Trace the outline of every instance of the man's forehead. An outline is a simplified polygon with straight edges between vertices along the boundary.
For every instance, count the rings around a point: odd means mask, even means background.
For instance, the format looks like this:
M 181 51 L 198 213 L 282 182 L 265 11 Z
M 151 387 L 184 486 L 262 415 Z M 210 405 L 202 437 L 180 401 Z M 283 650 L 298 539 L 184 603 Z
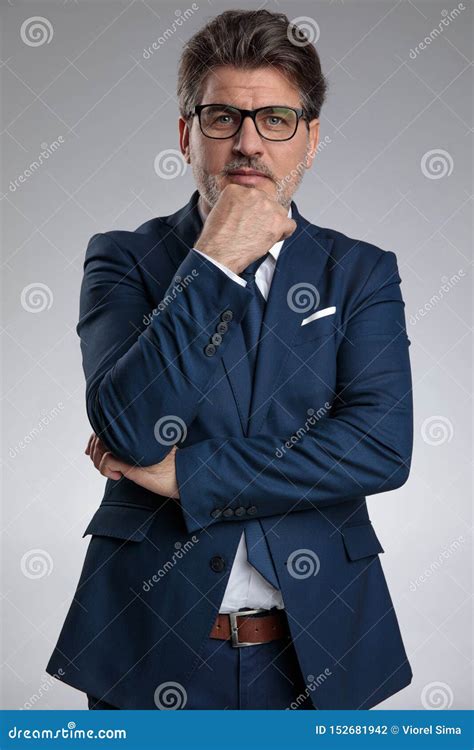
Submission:
M 204 84 L 203 91 L 203 96 L 213 95 L 213 97 L 220 95 L 228 97 L 239 98 L 263 99 L 276 94 L 284 94 L 287 100 L 290 95 L 295 101 L 296 106 L 300 100 L 297 89 L 277 70 L 269 68 L 260 68 L 253 70 L 236 69 L 230 66 L 217 68 L 209 73 Z

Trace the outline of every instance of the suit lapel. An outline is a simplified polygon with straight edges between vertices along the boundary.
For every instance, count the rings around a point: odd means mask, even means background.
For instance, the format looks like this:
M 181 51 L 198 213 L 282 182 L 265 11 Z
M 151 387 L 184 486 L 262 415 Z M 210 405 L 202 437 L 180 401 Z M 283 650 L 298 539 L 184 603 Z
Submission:
M 252 383 L 250 375 L 249 360 L 241 326 L 240 325 L 229 342 L 225 352 L 222 357 L 222 361 L 233 392 L 242 428 L 243 434 L 247 436 L 248 426 L 248 417 L 250 410 L 250 402 L 252 391 Z
M 172 215 L 167 216 L 165 220 L 169 228 L 168 233 L 162 238 L 177 267 L 179 266 L 195 243 L 202 230 L 203 226 L 197 205 L 199 197 L 199 193 L 196 189 L 193 193 L 188 203 Z
M 311 224 L 299 214 L 294 202 L 292 202 L 292 214 L 297 224 L 297 228 L 291 237 L 285 241 L 279 254 L 267 302 L 262 325 L 261 337 L 257 357 L 248 433 L 249 436 L 256 435 L 261 429 L 273 396 L 277 391 L 279 374 L 291 350 L 291 343 L 301 324 L 302 318 L 306 315 L 311 299 L 316 300 L 309 313 L 318 305 L 318 286 L 328 260 L 333 240 L 321 236 L 319 227 Z

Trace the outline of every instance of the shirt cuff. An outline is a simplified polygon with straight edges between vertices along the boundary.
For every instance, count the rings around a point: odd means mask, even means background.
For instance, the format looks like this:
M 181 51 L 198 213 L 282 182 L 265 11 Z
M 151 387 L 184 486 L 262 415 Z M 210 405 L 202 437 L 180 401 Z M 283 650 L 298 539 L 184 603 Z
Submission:
M 223 271 L 230 278 L 238 283 L 242 286 L 246 286 L 248 283 L 237 274 L 227 267 L 198 249 L 193 247 L 194 251 L 199 253 Z

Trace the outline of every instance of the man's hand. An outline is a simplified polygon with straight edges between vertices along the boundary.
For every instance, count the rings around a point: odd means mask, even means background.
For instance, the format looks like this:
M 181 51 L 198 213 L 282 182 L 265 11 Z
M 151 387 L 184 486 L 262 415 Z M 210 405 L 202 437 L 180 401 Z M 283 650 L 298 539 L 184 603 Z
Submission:
M 95 466 L 103 476 L 117 481 L 123 476 L 148 490 L 166 497 L 179 499 L 179 491 L 176 477 L 175 458 L 177 446 L 173 446 L 165 458 L 159 463 L 146 467 L 133 466 L 116 458 L 107 448 L 101 439 L 92 434 L 88 442 L 85 453 L 90 456 Z
M 286 209 L 262 190 L 234 184 L 229 184 L 223 189 L 216 203 L 209 213 L 202 232 L 193 246 L 226 266 L 236 273 L 240 273 L 253 261 L 262 256 L 277 242 L 291 236 L 297 227 L 296 222 L 288 217 Z

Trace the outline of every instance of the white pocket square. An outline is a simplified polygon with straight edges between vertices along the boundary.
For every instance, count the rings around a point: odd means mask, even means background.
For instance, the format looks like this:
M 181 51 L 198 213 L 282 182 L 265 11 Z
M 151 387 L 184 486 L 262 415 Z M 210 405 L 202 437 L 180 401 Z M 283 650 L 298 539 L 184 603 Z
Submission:
M 317 311 L 306 318 L 302 320 L 301 325 L 302 326 L 315 320 L 326 316 L 334 314 L 336 310 L 336 306 L 331 306 Z

